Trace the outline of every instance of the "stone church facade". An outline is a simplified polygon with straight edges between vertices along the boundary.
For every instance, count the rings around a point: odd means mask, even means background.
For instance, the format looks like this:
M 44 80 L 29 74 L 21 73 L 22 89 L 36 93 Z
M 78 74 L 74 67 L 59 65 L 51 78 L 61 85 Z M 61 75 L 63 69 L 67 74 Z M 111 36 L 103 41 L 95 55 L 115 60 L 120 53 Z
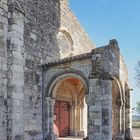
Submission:
M 128 78 L 127 69 L 120 51 L 116 40 L 110 40 L 108 44 L 98 48 L 92 43 L 76 18 L 69 8 L 67 0 L 0 0 L 0 105 L 0 140 L 52 140 L 62 136 L 81 136 L 89 140 L 121 140 L 130 139 L 131 124 L 130 107 L 130 90 L 128 84 Z

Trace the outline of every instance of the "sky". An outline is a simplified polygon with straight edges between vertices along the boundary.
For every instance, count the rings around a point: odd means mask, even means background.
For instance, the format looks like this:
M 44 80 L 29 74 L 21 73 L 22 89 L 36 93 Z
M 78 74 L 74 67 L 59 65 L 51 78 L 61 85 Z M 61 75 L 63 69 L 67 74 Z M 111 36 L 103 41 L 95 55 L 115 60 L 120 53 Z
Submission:
M 69 0 L 69 4 L 70 8 L 76 16 L 85 30 L 88 34 L 90 38 L 94 43 L 97 47 L 99 47 L 108 44 L 109 40 L 114 38 L 118 41 L 121 53 L 122 53 L 126 64 L 128 69 L 129 77 L 129 84 L 133 91 L 131 92 L 132 96 L 132 106 L 135 107 L 137 101 L 140 101 L 140 87 L 139 89 L 136 85 L 135 74 L 135 68 L 137 64 L 137 63 L 140 59 L 140 0 Z

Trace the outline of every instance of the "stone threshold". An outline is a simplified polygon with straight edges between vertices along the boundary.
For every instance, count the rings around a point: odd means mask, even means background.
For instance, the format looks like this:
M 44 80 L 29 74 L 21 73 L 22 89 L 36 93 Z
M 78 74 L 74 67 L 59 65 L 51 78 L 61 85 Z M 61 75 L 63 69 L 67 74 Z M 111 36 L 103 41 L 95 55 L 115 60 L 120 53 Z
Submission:
M 83 137 L 75 137 L 70 136 L 66 137 L 59 137 L 58 140 L 83 140 Z

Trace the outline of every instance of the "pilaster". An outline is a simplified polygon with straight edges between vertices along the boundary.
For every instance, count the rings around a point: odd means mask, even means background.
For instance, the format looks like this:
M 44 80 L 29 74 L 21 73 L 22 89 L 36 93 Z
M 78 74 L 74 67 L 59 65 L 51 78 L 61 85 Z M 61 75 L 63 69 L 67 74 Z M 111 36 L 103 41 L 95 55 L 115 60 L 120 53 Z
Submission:
M 0 3 L 0 139 L 5 140 L 6 138 L 7 132 L 6 128 L 7 122 L 7 108 L 8 110 L 7 105 L 7 40 L 8 24 L 8 11 L 7 0 L 1 0 Z
M 88 101 L 89 99 L 88 108 L 88 139 L 91 140 L 112 140 L 112 84 L 113 76 L 119 76 L 119 53 L 118 42 L 115 40 L 109 40 L 109 45 L 98 48 L 93 50 L 92 53 L 92 71 L 90 75 L 89 76 L 89 94 Z
M 23 88 L 24 90 L 24 60 L 23 56 L 24 48 L 23 50 L 24 42 L 23 36 L 24 34 L 24 14 L 21 8 L 16 1 L 12 1 L 14 2 L 9 3 L 9 15 L 8 19 L 9 23 L 8 34 L 8 59 L 7 57 L 8 63 L 8 102 L 7 100 L 8 110 L 7 114 L 8 118 L 7 130 L 8 137 L 7 138 L 8 140 L 15 139 L 23 139 L 24 130 L 23 115 L 23 107 L 24 93 Z

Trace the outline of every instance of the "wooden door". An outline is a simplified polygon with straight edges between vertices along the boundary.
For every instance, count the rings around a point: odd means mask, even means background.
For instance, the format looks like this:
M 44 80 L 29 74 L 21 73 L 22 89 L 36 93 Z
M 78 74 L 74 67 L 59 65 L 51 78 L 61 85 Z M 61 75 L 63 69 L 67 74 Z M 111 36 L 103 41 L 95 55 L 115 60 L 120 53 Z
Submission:
M 54 119 L 54 124 L 56 128 L 55 129 L 57 128 L 58 130 L 57 135 L 61 137 L 69 136 L 70 120 L 70 113 L 69 106 L 68 102 L 62 101 L 56 101 L 54 111 L 54 113 L 55 117 L 54 115 L 55 121 Z M 56 129 L 55 131 L 57 131 Z
M 59 127 L 60 136 L 68 136 L 69 134 L 69 123 L 70 125 L 69 118 L 69 107 L 68 102 L 60 102 L 60 129 Z

